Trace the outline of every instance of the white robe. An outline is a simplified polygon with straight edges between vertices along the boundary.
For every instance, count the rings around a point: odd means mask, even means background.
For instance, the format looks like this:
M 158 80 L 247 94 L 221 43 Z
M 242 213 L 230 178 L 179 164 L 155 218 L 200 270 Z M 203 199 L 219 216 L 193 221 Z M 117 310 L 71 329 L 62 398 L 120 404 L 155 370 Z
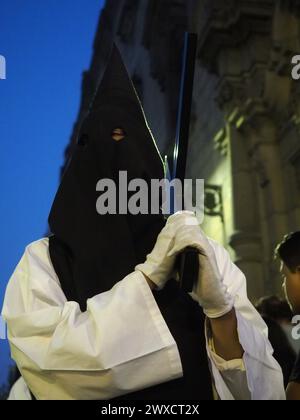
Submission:
M 119 282 L 109 291 L 98 295 L 88 300 L 86 313 L 82 313 L 77 302 L 67 302 L 49 256 L 48 239 L 44 238 L 28 246 L 7 287 L 2 314 L 7 323 L 12 356 L 19 368 L 25 381 L 37 399 L 45 400 L 62 399 L 88 399 L 103 400 L 112 398 L 182 377 L 183 373 L 178 348 L 160 312 L 149 286 L 141 273 L 135 271 Z M 212 240 L 219 269 L 230 293 L 234 296 L 240 342 L 245 352 L 243 359 L 226 362 L 214 353 L 207 337 L 207 349 L 214 385 L 220 399 L 225 400 L 243 399 L 264 400 L 285 400 L 282 372 L 272 355 L 273 351 L 267 337 L 267 327 L 247 298 L 245 276 L 231 261 L 228 252 Z
M 20 377 L 14 384 L 11 389 L 8 397 L 7 400 L 15 401 L 16 400 L 32 400 L 31 396 L 30 391 L 22 377 Z

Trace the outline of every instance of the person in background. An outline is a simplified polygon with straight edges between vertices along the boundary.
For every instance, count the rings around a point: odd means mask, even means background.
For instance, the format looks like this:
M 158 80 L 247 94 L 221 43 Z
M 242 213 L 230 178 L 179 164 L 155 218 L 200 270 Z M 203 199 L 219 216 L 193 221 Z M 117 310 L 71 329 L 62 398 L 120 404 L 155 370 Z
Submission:
M 256 308 L 260 314 L 269 318 L 277 322 L 282 326 L 291 324 L 292 319 L 293 317 L 293 313 L 288 302 L 286 300 L 279 297 L 275 295 L 272 296 L 266 296 L 259 299 L 256 305 L 255 304 Z
M 292 331 L 294 327 L 292 323 L 293 315 L 294 315 L 289 304 L 286 299 L 283 299 L 277 296 L 269 296 L 261 298 L 257 303 L 256 308 L 262 316 L 277 322 L 284 331 L 288 339 L 290 345 L 294 351 L 297 355 L 300 351 L 300 340 L 294 340 L 293 338 Z
M 300 315 L 300 231 L 285 236 L 282 242 L 276 247 L 275 256 L 281 261 L 281 265 L 280 269 L 284 280 L 283 287 L 288 301 L 292 310 L 295 315 Z M 287 396 L 288 400 L 300 400 L 300 352 L 292 373 L 289 384 L 287 388 Z
M 274 356 L 282 368 L 285 386 L 287 387 L 296 359 L 296 353 L 289 340 L 289 334 L 292 342 L 291 330 L 289 328 L 292 324 L 292 320 L 293 314 L 286 300 L 281 299 L 276 296 L 268 296 L 260 299 L 256 305 L 256 308 L 263 318 L 267 325 L 269 330 L 269 339 L 274 350 Z

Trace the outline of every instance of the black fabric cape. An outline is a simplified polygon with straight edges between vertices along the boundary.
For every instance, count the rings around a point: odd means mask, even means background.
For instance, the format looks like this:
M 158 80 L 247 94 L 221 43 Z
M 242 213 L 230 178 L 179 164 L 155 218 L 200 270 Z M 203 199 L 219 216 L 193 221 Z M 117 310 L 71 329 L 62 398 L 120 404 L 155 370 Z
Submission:
M 118 186 L 119 171 L 127 171 L 128 181 L 138 178 L 146 181 L 149 186 L 152 179 L 164 179 L 164 165 L 146 121 L 141 105 L 116 46 L 114 46 L 110 60 L 90 111 L 81 127 L 77 146 L 63 176 L 61 184 L 53 204 L 49 218 L 49 226 L 53 235 L 50 239 L 50 256 L 55 269 L 62 282 L 62 287 L 68 299 L 79 302 L 82 310 L 86 310 L 86 300 L 102 292 L 108 291 L 119 281 L 132 272 L 137 264 L 145 261 L 147 255 L 153 248 L 158 235 L 165 223 L 164 215 L 129 215 L 115 214 L 99 215 L 96 210 L 96 201 L 100 194 L 95 188 L 100 179 L 113 179 Z M 112 131 L 117 128 L 122 128 L 126 135 L 124 140 L 117 142 L 112 139 Z
M 87 299 L 109 290 L 118 282 L 132 272 L 137 264 L 144 262 L 154 246 L 158 235 L 165 224 L 164 215 L 125 215 L 117 214 L 99 215 L 96 210 L 97 193 L 96 188 L 98 181 L 105 178 L 114 179 L 118 185 L 119 171 L 127 171 L 129 181 L 136 178 L 144 179 L 150 187 L 151 179 L 164 179 L 164 165 L 148 125 L 141 105 L 117 47 L 114 46 L 103 78 L 98 89 L 91 109 L 80 130 L 78 143 L 64 174 L 49 216 L 49 224 L 52 235 L 49 239 L 49 251 L 51 260 L 67 299 L 79 303 L 82 311 L 86 310 Z M 204 316 L 200 307 L 186 293 L 179 289 L 177 282 L 171 280 L 163 291 L 153 293 L 160 310 L 179 348 L 184 372 L 183 378 L 131 394 L 122 398 L 149 399 L 212 399 L 211 381 L 204 339 Z M 112 139 L 112 131 L 117 128 L 123 128 L 126 137 L 118 143 Z

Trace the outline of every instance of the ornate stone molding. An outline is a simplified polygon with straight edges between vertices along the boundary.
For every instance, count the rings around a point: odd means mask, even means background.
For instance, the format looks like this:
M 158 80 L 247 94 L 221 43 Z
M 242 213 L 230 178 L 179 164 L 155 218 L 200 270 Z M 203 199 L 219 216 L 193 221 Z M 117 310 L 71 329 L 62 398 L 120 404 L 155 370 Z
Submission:
M 254 262 L 261 263 L 261 235 L 255 232 L 235 231 L 231 236 L 229 241 L 229 245 L 236 251 L 237 255 L 236 263 L 238 263 L 240 260 L 250 262 Z
M 268 67 L 268 70 L 280 76 L 284 76 L 291 77 L 291 73 L 292 67 L 291 62 L 291 58 L 298 53 L 300 50 L 297 50 L 297 48 L 292 49 L 285 46 L 280 43 L 275 41 L 272 48 L 271 55 Z
M 207 0 L 203 9 L 204 16 L 199 29 L 200 34 L 199 51 L 199 58 L 204 66 L 214 73 L 219 74 L 220 70 L 218 63 L 219 54 L 223 50 L 227 48 L 237 47 L 245 44 L 251 33 L 262 34 L 270 34 L 272 29 L 272 16 L 274 8 L 274 4 L 273 0 L 254 0 L 250 1 L 240 0 L 232 0 L 228 1 L 220 0 Z
M 208 0 L 203 8 L 203 16 L 200 26 L 200 33 L 199 58 L 204 66 L 217 74 L 220 78 L 216 100 L 218 105 L 227 117 L 236 107 L 245 109 L 246 102 L 248 107 L 263 101 L 269 106 L 271 113 L 275 118 L 277 124 L 285 124 L 288 105 L 291 80 L 291 59 L 293 55 L 300 53 L 300 40 L 299 36 L 300 26 L 298 16 L 300 1 L 285 0 L 247 0 L 232 1 Z M 298 126 L 299 120 L 296 112 L 292 121 Z
M 157 81 L 161 90 L 165 94 L 168 105 L 170 125 L 176 127 L 176 121 L 182 62 L 182 53 L 184 37 L 184 33 L 187 29 L 188 25 L 188 0 L 148 0 L 143 38 L 143 45 L 149 51 L 150 65 L 150 72 L 153 79 Z
M 228 154 L 229 143 L 229 139 L 227 131 L 227 127 L 225 127 L 219 131 L 216 135 L 214 139 L 215 147 L 215 149 L 219 151 L 222 156 L 227 156 Z
M 162 90 L 167 88 L 169 78 L 176 75 L 176 80 L 179 80 L 181 65 L 181 56 L 183 41 L 183 37 L 188 24 L 187 7 L 186 1 L 182 0 L 149 0 L 144 32 L 143 43 L 146 48 L 149 49 L 151 72 L 154 79 L 158 80 Z
M 295 155 L 291 161 L 292 164 L 294 168 L 296 177 L 296 181 L 299 193 L 300 191 L 300 151 Z
M 236 130 L 240 131 L 247 150 L 253 173 L 257 174 L 259 181 L 260 188 L 265 188 L 270 184 L 271 180 L 268 172 L 267 163 L 265 157 L 261 151 L 261 146 L 268 144 L 268 145 L 276 143 L 278 138 L 277 137 L 278 126 L 268 108 L 266 103 L 261 99 L 248 99 L 242 107 L 236 107 L 227 119 L 228 123 L 234 126 Z
M 288 11 L 291 13 L 295 14 L 295 16 L 300 17 L 300 1 L 298 0 L 279 0 L 279 6 L 282 11 Z
M 299 31 L 300 27 L 299 23 L 300 9 L 300 4 L 299 0 L 277 0 L 273 18 L 273 34 L 272 32 L 273 42 L 269 66 L 269 70 L 281 76 L 285 76 L 290 77 L 291 71 L 291 61 L 292 57 L 300 52 L 300 46 Z
M 129 43 L 133 41 L 134 37 L 137 17 L 138 0 L 126 0 L 123 9 L 119 25 L 118 34 L 123 43 Z
M 207 216 L 214 217 L 220 217 L 222 222 L 223 224 L 224 222 L 224 212 L 223 201 L 222 186 L 216 185 L 212 185 L 206 184 L 205 187 L 205 213 Z
M 295 129 L 298 135 L 300 135 L 300 105 L 298 101 L 295 97 L 292 97 L 289 108 L 289 118 L 287 118 L 287 123 L 284 127 L 283 132 L 288 129 Z

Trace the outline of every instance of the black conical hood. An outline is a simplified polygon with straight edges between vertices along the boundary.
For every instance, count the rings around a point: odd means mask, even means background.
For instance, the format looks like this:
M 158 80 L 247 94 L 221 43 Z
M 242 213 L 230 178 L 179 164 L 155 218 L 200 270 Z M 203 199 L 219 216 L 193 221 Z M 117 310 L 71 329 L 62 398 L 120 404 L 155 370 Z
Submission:
M 79 302 L 82 309 L 85 309 L 87 299 L 112 288 L 115 283 L 121 280 L 133 270 L 136 264 L 143 262 L 155 243 L 157 236 L 164 224 L 163 215 L 126 215 L 118 214 L 99 215 L 96 210 L 96 202 L 100 193 L 96 191 L 96 185 L 102 179 L 114 180 L 119 193 L 119 171 L 127 171 L 128 182 L 136 178 L 145 180 L 149 186 L 151 179 L 161 179 L 165 176 L 163 163 L 147 123 L 139 100 L 118 50 L 114 45 L 111 56 L 102 80 L 97 90 L 91 109 L 80 130 L 78 144 L 68 165 L 53 204 L 49 218 L 50 229 L 53 235 L 50 239 L 50 257 L 67 298 Z M 122 128 L 126 138 L 117 142 L 111 138 L 115 128 Z
M 98 89 L 92 104 L 92 108 L 96 109 L 104 105 L 115 104 L 117 99 L 119 104 L 126 103 L 132 105 L 129 107 L 135 110 L 135 118 L 143 122 L 145 121 L 144 113 L 139 99 L 133 84 L 129 76 L 123 61 L 119 50 L 114 43 L 109 61 Z

